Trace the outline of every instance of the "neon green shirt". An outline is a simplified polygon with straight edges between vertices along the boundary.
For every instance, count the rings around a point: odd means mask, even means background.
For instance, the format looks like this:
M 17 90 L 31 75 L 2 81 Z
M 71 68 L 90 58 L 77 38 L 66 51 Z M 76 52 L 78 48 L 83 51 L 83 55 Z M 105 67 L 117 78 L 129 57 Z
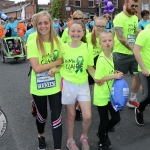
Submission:
M 93 50 L 91 45 L 87 45 L 87 43 L 83 43 L 82 41 L 81 47 L 80 45 L 78 48 L 71 48 L 67 43 L 63 45 L 63 55 L 64 63 L 61 68 L 60 71 L 61 76 L 66 80 L 75 84 L 83 84 L 87 82 L 88 80 L 88 75 L 86 70 L 88 66 L 92 66 L 94 65 L 93 56 Z
M 99 38 L 96 38 L 97 46 L 95 48 L 93 45 L 93 58 L 94 58 L 100 54 L 101 50 L 101 48 L 99 44 Z M 90 32 L 89 35 L 88 33 L 86 37 L 87 39 L 87 43 L 92 45 L 92 43 L 91 39 L 92 41 L 91 34 Z
M 61 38 L 64 43 L 68 43 L 72 41 L 69 35 L 68 34 L 68 28 L 66 28 L 63 33 Z M 86 28 L 86 34 L 90 33 L 89 32 Z
M 138 20 L 137 16 L 134 16 L 136 15 L 129 17 L 127 16 L 122 12 L 120 13 L 115 17 L 113 23 L 115 28 L 116 27 L 122 27 L 123 29 L 123 36 L 127 39 L 130 44 L 134 46 L 136 38 L 136 30 L 138 27 Z M 116 35 L 115 36 L 115 41 L 114 48 L 113 52 L 116 52 L 129 55 L 133 55 L 133 52 L 124 46 L 118 39 Z
M 112 85 L 114 81 L 114 79 L 107 81 L 105 81 L 103 85 L 99 86 L 96 83 L 94 86 L 94 97 L 93 104 L 97 106 L 103 106 L 107 105 L 110 100 L 110 90 L 112 89 Z M 104 77 L 114 74 L 114 65 L 113 60 L 111 60 L 107 59 L 104 53 L 102 51 L 97 61 L 95 75 L 95 79 L 102 79 Z M 109 85 L 109 89 L 108 87 Z
M 145 29 L 150 28 L 150 23 L 146 25 L 148 26 L 145 27 Z
M 138 34 L 137 40 L 136 38 L 136 43 L 134 44 L 141 46 L 142 48 L 140 52 L 141 54 L 142 60 L 146 68 L 148 69 L 150 75 L 150 28 L 148 28 L 143 30 Z M 138 71 L 140 71 L 141 73 L 141 69 L 139 65 L 138 66 Z
M 30 85 L 30 93 L 33 94 L 40 96 L 42 96 L 51 95 L 56 93 L 60 91 L 60 73 L 56 73 L 54 77 L 50 77 L 48 74 L 48 71 L 50 70 L 40 73 L 36 74 L 33 69 L 32 69 Z M 53 57 L 50 50 L 51 43 L 44 43 L 44 44 L 46 51 L 46 58 L 44 58 L 38 50 L 36 42 L 36 39 L 33 39 L 29 41 L 28 46 L 28 59 L 33 58 L 38 58 L 39 65 L 40 64 L 46 64 L 50 63 L 58 58 L 60 58 L 62 57 L 61 52 L 59 52 L 58 48 L 55 42 L 54 44 L 54 48 Z

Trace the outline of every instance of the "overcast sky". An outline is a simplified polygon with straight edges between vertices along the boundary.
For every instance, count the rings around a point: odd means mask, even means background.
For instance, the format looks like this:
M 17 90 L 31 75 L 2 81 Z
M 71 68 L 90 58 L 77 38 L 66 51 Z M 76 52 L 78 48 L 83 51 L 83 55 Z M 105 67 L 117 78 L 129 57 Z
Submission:
M 50 0 L 38 0 L 38 3 L 41 4 L 48 4 L 49 1 L 50 3 Z M 11 1 L 15 1 L 15 3 L 22 1 L 26 1 L 24 0 L 9 0 Z

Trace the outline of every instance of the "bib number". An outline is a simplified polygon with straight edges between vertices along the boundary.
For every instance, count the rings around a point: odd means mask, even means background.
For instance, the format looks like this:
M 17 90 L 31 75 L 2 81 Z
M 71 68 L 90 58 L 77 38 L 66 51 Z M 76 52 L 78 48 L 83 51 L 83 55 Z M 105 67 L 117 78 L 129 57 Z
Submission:
M 40 73 L 36 75 L 37 84 L 37 88 L 38 90 L 43 89 L 51 88 L 56 86 L 56 84 L 55 75 L 54 77 L 50 77 L 48 74 L 49 71 L 45 71 L 45 72 Z
M 131 34 L 128 34 L 127 38 L 129 43 L 133 46 L 134 46 L 136 40 L 136 36 Z
M 3 136 L 7 128 L 7 120 L 5 115 L 1 109 L 0 112 L 0 138 Z
M 14 28 L 14 32 L 17 32 L 17 28 Z

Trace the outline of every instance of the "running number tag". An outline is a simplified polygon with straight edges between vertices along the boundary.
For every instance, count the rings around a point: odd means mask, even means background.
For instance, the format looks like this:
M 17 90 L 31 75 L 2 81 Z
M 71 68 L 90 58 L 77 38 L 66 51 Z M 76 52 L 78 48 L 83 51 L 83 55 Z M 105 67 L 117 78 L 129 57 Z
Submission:
M 132 34 L 128 34 L 127 38 L 129 43 L 133 46 L 134 46 L 136 40 L 136 36 Z
M 51 88 L 56 86 L 56 84 L 55 75 L 54 77 L 50 77 L 48 73 L 50 71 L 46 71 L 41 73 L 40 73 L 36 75 L 37 84 L 37 88 L 38 90 L 42 89 Z
M 7 120 L 5 115 L 2 111 L 1 109 L 0 111 L 0 138 L 3 136 L 7 128 Z

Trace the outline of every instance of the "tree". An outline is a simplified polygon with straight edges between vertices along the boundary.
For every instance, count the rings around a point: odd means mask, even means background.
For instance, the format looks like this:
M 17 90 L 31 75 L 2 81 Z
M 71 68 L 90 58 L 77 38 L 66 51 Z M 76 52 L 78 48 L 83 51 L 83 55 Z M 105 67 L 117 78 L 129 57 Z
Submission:
M 62 18 L 62 10 L 63 0 L 54 0 L 51 5 L 50 11 L 53 18 Z

